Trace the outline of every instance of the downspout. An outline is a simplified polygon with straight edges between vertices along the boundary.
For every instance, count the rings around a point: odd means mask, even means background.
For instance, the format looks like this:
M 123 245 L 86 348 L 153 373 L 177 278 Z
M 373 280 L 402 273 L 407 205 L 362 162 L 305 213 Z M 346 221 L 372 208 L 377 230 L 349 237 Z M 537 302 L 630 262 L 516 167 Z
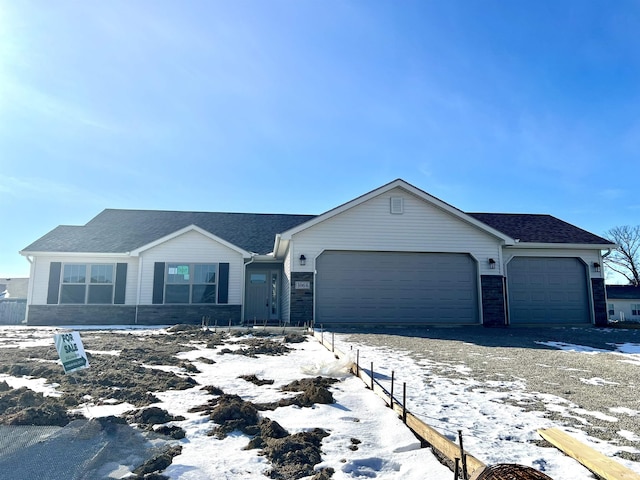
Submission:
M 255 261 L 255 253 L 251 252 L 251 257 L 249 261 L 244 263 L 244 267 L 242 272 L 241 293 L 242 297 L 241 308 L 241 325 L 244 321 L 244 315 L 246 299 L 246 276 L 247 266 L 251 264 Z
M 27 301 L 25 313 L 25 320 L 28 324 L 29 309 L 31 302 L 32 304 L 34 278 L 35 270 L 35 258 L 28 255 L 24 256 L 30 264 L 30 276 L 28 284 Z
M 135 318 L 134 322 L 137 326 L 138 322 L 138 313 L 140 302 L 141 291 L 142 279 L 142 267 L 143 259 L 142 255 L 138 255 L 138 281 L 136 298 L 135 309 Z

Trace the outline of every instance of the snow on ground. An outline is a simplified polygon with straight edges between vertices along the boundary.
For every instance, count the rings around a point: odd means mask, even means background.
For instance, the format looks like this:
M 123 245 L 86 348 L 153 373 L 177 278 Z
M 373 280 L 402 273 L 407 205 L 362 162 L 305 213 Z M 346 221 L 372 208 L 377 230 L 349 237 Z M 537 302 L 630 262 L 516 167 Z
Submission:
M 312 338 L 305 343 L 289 345 L 295 350 L 289 355 L 249 357 L 218 353 L 225 345 L 210 349 L 194 344 L 187 345 L 179 357 L 193 362 L 201 372 L 193 376 L 200 386 L 188 390 L 155 392 L 161 402 L 157 405 L 176 415 L 182 415 L 186 420 L 173 422 L 186 430 L 182 453 L 164 473 L 173 479 L 189 480 L 222 479 L 263 479 L 270 466 L 266 459 L 258 455 L 259 450 L 244 450 L 249 440 L 247 436 L 235 433 L 222 440 L 207 435 L 213 424 L 199 413 L 190 413 L 188 409 L 204 404 L 212 397 L 199 387 L 213 385 L 255 403 L 273 402 L 290 394 L 279 391 L 279 387 L 297 379 L 322 375 L 340 378 L 331 388 L 337 403 L 306 408 L 291 406 L 263 412 L 262 415 L 278 422 L 291 433 L 321 428 L 328 430 L 330 435 L 322 440 L 323 461 L 316 468 L 330 467 L 336 470 L 332 478 L 338 480 L 362 478 L 391 479 L 451 479 L 453 473 L 438 462 L 428 449 L 421 449 L 419 443 L 391 410 L 358 379 L 346 373 L 348 361 L 341 361 Z M 422 383 L 407 385 L 407 406 L 410 411 L 455 442 L 461 429 L 467 451 L 487 464 L 518 463 L 539 469 L 555 480 L 569 480 L 595 478 L 583 466 L 555 449 L 541 446 L 536 430 L 557 426 L 544 416 L 545 411 L 554 411 L 585 422 L 592 416 L 615 423 L 617 415 L 639 416 L 640 410 L 611 407 L 608 414 L 584 410 L 564 398 L 528 391 L 525 379 L 481 381 L 474 379 L 470 370 L 463 364 L 446 364 L 427 359 L 415 360 L 401 350 L 345 343 L 341 335 L 336 335 L 336 347 L 352 355 L 359 348 L 361 368 L 374 362 L 376 379 L 389 391 L 392 371 L 396 372 L 396 398 L 402 386 L 402 378 L 423 378 Z M 3 347 L 23 347 L 27 345 L 53 345 L 52 336 L 58 330 L 47 328 L 21 329 L 29 334 L 8 333 Z M 94 406 L 89 398 L 81 408 L 86 415 L 92 417 L 122 413 L 132 407 L 127 404 Z M 27 379 L 0 375 L 13 387 L 24 385 L 35 390 L 55 394 L 55 385 L 49 385 L 41 379 Z M 612 455 L 621 447 L 588 437 L 576 429 L 568 429 L 569 433 L 607 455 Z M 640 362 L 640 346 L 635 344 L 614 345 L 623 362 Z M 592 355 L 611 352 L 578 345 L 544 342 L 548 346 Z M 240 378 L 241 375 L 255 375 L 261 379 L 275 380 L 273 385 L 257 386 Z M 123 333 L 139 335 L 166 334 L 164 329 L 127 329 Z M 580 381 L 590 385 L 602 385 L 611 382 L 586 375 Z M 632 432 L 621 429 L 617 434 L 631 441 L 640 442 L 640 438 Z M 638 463 L 616 459 L 630 468 L 640 472 Z M 523 410 L 519 405 L 542 405 L 540 410 Z M 117 355 L 117 351 L 96 351 L 93 355 Z M 360 441 L 357 450 L 352 450 L 352 438 Z M 212 365 L 198 359 L 215 360 Z
M 543 472 L 555 480 L 569 480 L 595 478 L 588 470 L 556 449 L 539 446 L 538 429 L 557 427 L 555 423 L 544 417 L 545 410 L 557 412 L 564 416 L 578 419 L 588 425 L 588 416 L 615 423 L 616 417 L 600 412 L 588 411 L 561 397 L 528 391 L 525 379 L 505 381 L 478 381 L 471 377 L 467 366 L 437 362 L 429 359 L 414 360 L 409 352 L 355 343 L 346 343 L 344 335 L 335 335 L 335 347 L 355 359 L 354 352 L 359 351 L 360 367 L 368 370 L 372 361 L 376 380 L 389 392 L 391 388 L 391 375 L 395 372 L 395 392 L 402 388 L 402 380 L 423 379 L 407 386 L 407 409 L 455 442 L 458 430 L 462 431 L 466 450 L 486 464 L 515 463 L 530 466 Z M 612 456 L 619 450 L 635 452 L 639 450 L 601 441 L 587 436 L 577 429 L 565 429 L 568 433 L 606 455 Z M 583 354 L 611 353 L 610 351 L 556 342 L 536 342 L 549 346 Z M 623 356 L 621 361 L 638 362 L 640 345 L 628 344 L 618 346 L 617 353 Z M 615 460 L 640 474 L 640 464 L 617 458 Z M 544 410 L 523 410 L 516 405 L 542 404 Z M 583 379 L 588 384 L 601 385 L 604 380 L 597 378 Z M 619 435 L 636 442 L 634 433 L 622 431 Z M 458 374 L 444 376 L 434 372 L 436 365 L 439 372 L 450 371 Z M 610 412 L 636 415 L 640 412 L 616 410 Z M 510 404 L 504 403 L 508 397 Z
M 430 472 L 429 478 L 443 479 L 452 477 L 450 470 L 439 463 L 428 449 L 421 449 L 418 441 L 381 399 L 366 390 L 360 380 L 347 374 L 344 362 L 337 361 L 334 356 L 312 339 L 304 343 L 291 345 L 297 350 L 285 356 L 262 356 L 251 358 L 217 354 L 221 348 L 192 350 L 181 354 L 181 358 L 191 360 L 201 372 L 193 377 L 202 385 L 214 385 L 226 392 L 239 394 L 243 399 L 256 403 L 268 403 L 284 397 L 278 388 L 296 379 L 321 375 L 338 377 L 341 381 L 331 387 L 336 403 L 329 405 L 317 405 L 312 408 L 283 407 L 261 414 L 276 421 L 291 433 L 321 428 L 328 430 L 331 434 L 322 441 L 323 462 L 315 468 L 332 467 L 335 471 L 333 479 L 373 478 L 384 479 L 424 479 L 426 473 Z M 222 441 L 206 435 L 212 424 L 198 414 L 188 412 L 190 407 L 200 405 L 207 399 L 203 391 L 198 388 L 185 392 L 167 392 L 156 395 L 163 400 L 158 406 L 167 409 L 172 414 L 185 416 L 186 420 L 174 423 L 185 429 L 188 441 L 184 444 L 182 453 L 164 473 L 172 478 L 188 480 L 219 478 L 231 479 L 264 478 L 264 472 L 270 469 L 268 462 L 258 455 L 258 450 L 243 451 L 249 440 L 246 436 L 232 435 Z M 273 385 L 257 386 L 238 377 L 252 374 L 261 379 L 275 380 Z M 351 450 L 351 438 L 361 440 L 357 450 Z M 214 360 L 212 365 L 197 360 L 202 357 Z

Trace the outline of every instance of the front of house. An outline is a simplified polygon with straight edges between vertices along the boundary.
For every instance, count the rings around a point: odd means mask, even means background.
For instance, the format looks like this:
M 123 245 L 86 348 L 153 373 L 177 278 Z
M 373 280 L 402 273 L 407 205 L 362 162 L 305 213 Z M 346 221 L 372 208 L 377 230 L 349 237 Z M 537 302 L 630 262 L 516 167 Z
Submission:
M 126 210 L 105 210 L 84 226 L 60 226 L 19 252 L 31 262 L 31 278 L 28 295 L 28 324 L 37 325 L 108 324 L 114 325 L 200 323 L 203 316 L 220 325 L 279 321 L 293 324 L 354 325 L 604 325 L 608 321 L 601 252 L 615 246 L 611 242 L 548 215 L 492 214 L 467 214 L 402 180 L 396 180 L 318 216 Z

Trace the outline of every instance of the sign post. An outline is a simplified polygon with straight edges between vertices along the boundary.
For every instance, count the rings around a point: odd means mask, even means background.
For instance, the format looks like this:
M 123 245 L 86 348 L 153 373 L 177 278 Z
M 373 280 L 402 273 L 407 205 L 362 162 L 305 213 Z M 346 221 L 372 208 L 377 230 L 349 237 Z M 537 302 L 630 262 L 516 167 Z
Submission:
M 89 367 L 89 364 L 79 333 L 73 330 L 72 332 L 54 335 L 54 342 L 64 369 L 66 374 Z

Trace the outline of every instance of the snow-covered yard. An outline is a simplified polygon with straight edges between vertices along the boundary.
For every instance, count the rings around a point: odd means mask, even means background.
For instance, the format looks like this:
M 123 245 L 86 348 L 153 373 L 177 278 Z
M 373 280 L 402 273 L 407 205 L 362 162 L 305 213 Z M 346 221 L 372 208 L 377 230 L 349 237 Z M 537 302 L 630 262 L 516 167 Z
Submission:
M 337 333 L 335 346 L 351 356 L 341 361 L 311 337 L 304 342 L 284 342 L 281 334 L 264 338 L 260 329 L 214 342 L 202 335 L 164 329 L 80 330 L 86 349 L 91 357 L 91 367 L 66 378 L 40 366 L 40 375 L 28 375 L 30 368 L 40 365 L 57 368 L 52 328 L 0 327 L 0 353 L 3 364 L 0 380 L 13 389 L 23 386 L 52 398 L 77 398 L 77 404 L 67 400 L 68 411 L 88 417 L 121 416 L 137 408 L 159 407 L 175 418 L 167 424 L 182 429 L 185 438 L 167 438 L 166 443 L 182 447 L 162 474 L 173 479 L 260 479 L 274 470 L 274 460 L 259 447 L 246 449 L 253 436 L 236 429 L 226 436 L 212 435 L 216 425 L 209 414 L 221 392 L 234 394 L 253 405 L 281 405 L 259 411 L 260 416 L 276 422 L 290 435 L 322 429 L 319 461 L 314 467 L 315 473 L 302 478 L 452 479 L 453 475 L 413 436 L 386 404 L 346 370 L 358 350 L 363 369 L 373 362 L 377 381 L 388 386 L 393 370 L 397 383 L 408 382 L 408 407 L 413 413 L 453 439 L 462 429 L 467 450 L 485 463 L 518 463 L 535 467 L 556 480 L 595 478 L 579 464 L 543 442 L 535 430 L 556 425 L 640 473 L 640 432 L 636 426 L 640 403 L 630 404 L 625 395 L 639 386 L 640 343 L 635 340 L 598 349 L 592 341 L 581 344 L 528 335 L 534 346 L 494 344 L 483 340 L 456 339 L 477 333 L 465 331 L 424 331 L 421 338 L 404 335 Z M 161 385 L 175 385 L 151 391 L 154 397 L 147 404 L 137 396 L 125 396 L 125 387 L 112 388 L 95 381 L 95 377 L 119 370 L 124 364 L 136 366 L 131 385 L 155 385 L 144 374 L 151 371 Z M 294 381 L 327 376 L 339 380 L 328 387 L 334 403 L 286 404 L 300 393 L 281 390 Z M 111 458 L 101 472 L 107 478 L 129 477 L 136 464 L 130 458 Z M 287 349 L 268 353 L 239 351 L 258 347 L 264 341 L 281 343 Z M 597 400 L 579 398 L 592 390 L 610 401 L 606 410 L 591 408 Z M 15 465 L 15 458 L 0 449 L 0 469 Z M 622 378 L 611 373 L 619 364 L 628 375 Z M 593 434 L 606 431 L 605 440 Z M 12 478 L 30 478 L 17 472 Z M 531 373 L 530 379 L 521 374 L 524 370 Z M 165 357 L 159 354 L 168 344 Z

